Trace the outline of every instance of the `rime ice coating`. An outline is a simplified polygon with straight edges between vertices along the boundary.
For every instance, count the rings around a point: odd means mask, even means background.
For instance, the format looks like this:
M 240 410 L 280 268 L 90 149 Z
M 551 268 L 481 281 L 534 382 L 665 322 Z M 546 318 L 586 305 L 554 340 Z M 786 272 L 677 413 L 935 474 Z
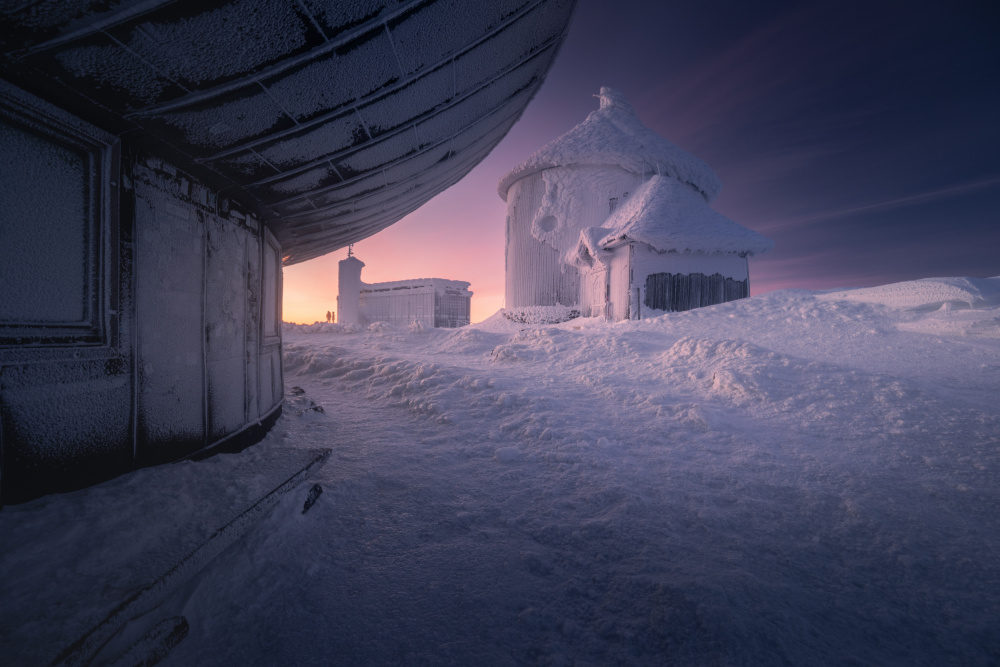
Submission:
M 654 173 L 673 177 L 692 186 L 703 195 L 707 202 L 713 201 L 721 191 L 721 182 L 708 165 L 643 125 L 628 102 L 620 92 L 613 88 L 601 87 L 600 108 L 589 115 L 585 121 L 540 149 L 501 178 L 497 189 L 501 197 L 506 202 L 509 186 L 519 179 L 547 168 L 574 165 L 605 165 L 618 166 L 635 174 Z
M 758 233 L 742 226 L 715 211 L 692 189 L 673 179 L 656 175 L 645 183 L 615 211 L 601 227 L 590 227 L 581 231 L 579 245 L 566 259 L 572 263 L 574 256 L 585 248 L 593 257 L 599 257 L 605 247 L 619 240 L 628 240 L 646 243 L 661 252 L 736 253 L 742 255 L 760 254 L 773 247 L 774 243 Z

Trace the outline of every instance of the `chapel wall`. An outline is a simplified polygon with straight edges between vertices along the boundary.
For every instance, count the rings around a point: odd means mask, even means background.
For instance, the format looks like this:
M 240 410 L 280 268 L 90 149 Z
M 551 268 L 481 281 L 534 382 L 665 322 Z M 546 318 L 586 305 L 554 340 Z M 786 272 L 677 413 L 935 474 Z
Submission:
M 563 262 L 563 256 L 576 246 L 581 231 L 587 227 L 600 226 L 612 211 L 624 201 L 642 182 L 644 176 L 613 166 L 576 165 L 545 169 L 513 182 L 508 191 L 508 203 L 506 275 L 506 307 L 546 306 L 557 305 L 586 307 L 589 300 L 582 294 L 589 286 L 581 287 L 579 269 Z

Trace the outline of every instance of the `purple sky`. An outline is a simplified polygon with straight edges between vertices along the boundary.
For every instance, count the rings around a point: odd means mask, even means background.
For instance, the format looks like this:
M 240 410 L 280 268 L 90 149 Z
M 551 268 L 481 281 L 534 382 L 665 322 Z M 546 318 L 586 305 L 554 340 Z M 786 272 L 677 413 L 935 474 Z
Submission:
M 474 322 L 503 306 L 505 205 L 495 191 L 498 178 L 540 147 L 579 123 L 598 105 L 594 95 L 602 85 L 618 87 L 632 103 L 641 122 L 708 163 L 722 179 L 723 192 L 712 206 L 732 219 L 775 240 L 776 247 L 751 261 L 751 293 L 786 287 L 823 288 L 869 285 L 940 275 L 1000 276 L 1000 13 L 998 3 L 722 2 L 580 1 L 569 36 L 542 89 L 502 144 L 462 181 L 389 229 L 354 246 L 366 266 L 362 278 L 368 282 L 419 277 L 450 278 L 472 282 Z M 285 269 L 285 320 L 303 322 L 320 319 L 335 305 L 337 262 L 347 254 L 343 251 Z

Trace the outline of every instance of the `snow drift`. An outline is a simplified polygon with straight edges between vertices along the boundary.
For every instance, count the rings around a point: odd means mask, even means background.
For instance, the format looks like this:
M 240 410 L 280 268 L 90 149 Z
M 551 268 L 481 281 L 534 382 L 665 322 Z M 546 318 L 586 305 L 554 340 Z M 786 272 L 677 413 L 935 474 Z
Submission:
M 277 509 L 166 606 L 190 622 L 190 633 L 162 664 L 865 664 L 996 664 L 1000 651 L 995 611 L 1000 601 L 1000 535 L 994 515 L 1000 499 L 1000 302 L 1000 278 L 940 278 L 858 290 L 787 290 L 634 323 L 578 318 L 554 326 L 513 322 L 501 316 L 457 330 L 286 328 L 284 365 L 289 384 L 303 388 L 286 397 L 286 412 L 264 443 L 240 455 L 140 472 L 152 488 L 181 484 L 203 464 L 236 470 L 262 451 L 332 446 L 332 459 L 314 479 L 325 491 L 306 516 L 299 497 Z M 17 538 L 0 544 L 1 600 L 2 642 L 9 655 L 34 657 L 74 604 L 50 586 L 34 597 L 23 582 L 45 580 L 45 542 L 81 556 L 67 567 L 83 572 L 102 567 L 79 524 L 80 497 L 110 492 L 99 487 L 69 496 L 48 497 L 0 512 L 0 535 L 34 535 L 31 548 Z M 228 494 L 245 494 L 242 477 L 232 475 Z

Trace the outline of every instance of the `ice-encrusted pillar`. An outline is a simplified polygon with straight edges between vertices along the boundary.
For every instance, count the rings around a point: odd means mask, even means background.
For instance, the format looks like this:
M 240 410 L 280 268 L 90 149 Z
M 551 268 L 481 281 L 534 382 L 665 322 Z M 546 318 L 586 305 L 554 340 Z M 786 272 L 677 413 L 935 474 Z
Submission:
M 344 324 L 359 324 L 359 307 L 360 291 L 362 283 L 361 278 L 361 272 L 365 264 L 353 255 L 339 262 L 339 287 L 337 301 L 337 322 Z

